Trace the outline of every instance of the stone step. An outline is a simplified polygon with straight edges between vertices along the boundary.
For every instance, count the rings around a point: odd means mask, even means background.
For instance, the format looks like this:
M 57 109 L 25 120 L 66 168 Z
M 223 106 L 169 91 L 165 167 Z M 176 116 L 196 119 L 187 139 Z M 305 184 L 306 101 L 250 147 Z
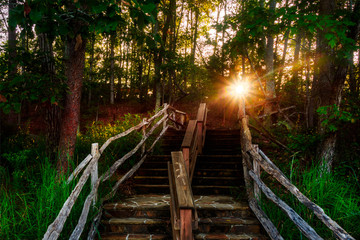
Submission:
M 158 218 L 170 218 L 169 206 L 170 196 L 168 195 L 158 195 L 152 194 L 150 195 L 136 195 L 125 199 L 120 202 L 112 203 L 108 203 L 104 205 L 104 209 L 107 217 L 110 218 L 119 218 L 126 217 L 124 218 L 135 217 Z
M 194 173 L 194 177 L 197 176 L 205 176 L 218 177 L 222 176 L 227 177 L 235 177 L 240 176 L 242 175 L 240 171 L 236 169 L 226 169 L 226 171 L 223 170 L 225 169 L 220 169 L 214 168 L 216 169 L 206 168 L 203 168 L 199 169 L 195 169 Z
M 194 239 L 200 240 L 204 239 L 205 240 L 229 240 L 266 240 L 267 238 L 260 234 L 247 233 L 237 234 L 216 233 L 197 233 L 199 234 L 195 234 Z
M 166 184 L 158 184 L 160 185 L 154 184 L 139 184 L 135 183 L 134 185 L 135 191 L 139 194 L 169 194 L 169 192 L 170 192 L 168 183 Z
M 105 230 L 105 232 L 118 233 L 138 233 L 167 234 L 169 229 L 171 229 L 170 224 L 170 219 L 146 218 L 139 218 L 132 217 L 128 218 L 111 218 L 106 220 L 102 220 L 101 223 Z
M 194 185 L 192 186 L 193 194 L 200 195 L 217 195 L 219 194 L 230 195 L 234 192 L 237 192 L 237 188 L 239 187 L 229 186 L 224 186 L 214 185 L 216 186 L 208 185 Z
M 192 181 L 192 183 L 194 186 L 199 185 L 209 185 L 232 186 L 238 186 L 238 185 L 243 183 L 243 181 L 238 177 L 211 177 L 205 176 L 207 177 L 202 176 L 198 177 L 199 176 L 195 176 Z
M 151 239 L 154 240 L 158 240 L 171 239 L 171 237 L 170 235 L 160 234 L 128 234 L 110 233 L 106 233 L 101 235 L 101 240 L 147 240 Z
M 134 178 L 135 184 L 158 184 L 156 185 L 168 184 L 169 182 L 168 176 L 135 176 Z
M 260 233 L 260 229 L 261 229 L 257 220 L 258 219 L 251 219 L 239 218 L 231 216 L 232 217 L 226 217 L 204 218 L 199 218 L 199 227 L 197 231 L 203 233 L 214 233 L 218 232 L 229 233 Z

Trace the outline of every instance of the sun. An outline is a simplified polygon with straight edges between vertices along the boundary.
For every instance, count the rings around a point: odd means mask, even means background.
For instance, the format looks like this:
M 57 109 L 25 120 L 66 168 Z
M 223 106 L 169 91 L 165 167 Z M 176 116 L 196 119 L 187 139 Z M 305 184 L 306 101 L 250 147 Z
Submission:
M 232 83 L 227 87 L 227 94 L 234 98 L 242 98 L 246 96 L 249 92 L 250 86 L 249 82 L 242 80 L 241 82 L 240 80 Z

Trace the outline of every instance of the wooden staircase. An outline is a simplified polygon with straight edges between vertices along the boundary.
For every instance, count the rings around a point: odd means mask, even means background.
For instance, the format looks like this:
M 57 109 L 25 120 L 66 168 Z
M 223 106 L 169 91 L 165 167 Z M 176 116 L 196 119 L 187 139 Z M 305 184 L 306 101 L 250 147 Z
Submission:
M 262 233 L 260 224 L 251 211 L 246 200 L 244 187 L 238 188 L 243 185 L 239 130 L 208 130 L 202 155 L 198 156 L 192 183 L 195 204 L 199 218 L 198 229 L 194 231 L 194 239 L 267 239 Z M 170 130 L 163 138 L 162 147 L 163 155 L 155 155 L 145 161 L 133 179 L 136 195 L 114 203 L 107 203 L 104 207 L 103 218 L 101 222 L 102 227 L 101 239 L 172 239 L 172 232 L 170 220 L 170 207 L 169 184 L 167 166 L 167 162 L 171 160 L 170 152 L 180 150 L 185 131 Z

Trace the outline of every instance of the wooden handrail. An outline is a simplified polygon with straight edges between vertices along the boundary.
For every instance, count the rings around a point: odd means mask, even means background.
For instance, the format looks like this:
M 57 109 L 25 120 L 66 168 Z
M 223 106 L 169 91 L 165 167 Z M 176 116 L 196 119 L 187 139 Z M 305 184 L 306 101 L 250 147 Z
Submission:
M 325 214 L 324 210 L 306 197 L 283 173 L 263 152 L 252 145 L 251 134 L 248 125 L 248 121 L 247 117 L 241 118 L 241 143 L 243 160 L 244 178 L 250 207 L 264 227 L 271 239 L 283 239 L 272 222 L 261 209 L 261 208 L 257 202 L 261 197 L 258 188 L 271 200 L 284 211 L 305 236 L 310 239 L 322 239 L 292 208 L 287 205 L 278 197 L 261 181 L 260 176 L 259 165 L 263 169 L 280 183 L 303 204 L 310 210 L 333 232 L 337 239 L 346 240 L 356 240 L 350 235 L 333 220 Z M 253 180 L 254 185 L 250 184 Z
M 173 239 L 189 240 L 193 240 L 193 235 L 192 230 L 197 228 L 198 219 L 193 198 L 193 196 L 188 174 L 182 152 L 178 151 L 176 152 L 171 152 L 172 160 L 172 165 L 168 161 L 169 182 L 171 199 L 170 204 L 171 220 L 173 232 Z
M 43 240 L 47 239 L 55 240 L 58 238 L 71 211 L 87 180 L 91 175 L 91 184 L 92 188 L 84 203 L 83 209 L 77 225 L 71 234 L 70 239 L 79 239 L 81 234 L 82 233 L 89 213 L 91 202 L 95 203 L 97 200 L 97 192 L 100 184 L 111 177 L 124 161 L 132 156 L 141 148 L 141 160 L 135 165 L 115 184 L 110 193 L 101 200 L 101 206 L 104 201 L 109 199 L 114 195 L 121 183 L 133 175 L 135 171 L 139 168 L 146 158 L 152 151 L 155 145 L 164 134 L 168 128 L 173 126 L 168 123 L 168 120 L 172 120 L 169 122 L 176 122 L 177 114 L 185 115 L 185 113 L 176 110 L 165 103 L 163 109 L 156 113 L 155 115 L 148 119 L 144 119 L 141 123 L 121 133 L 110 138 L 98 150 L 98 144 L 96 143 L 92 144 L 92 152 L 85 158 L 68 178 L 68 183 L 75 179 L 83 170 L 83 172 L 72 192 L 64 204 L 54 222 L 49 225 L 47 230 L 43 237 Z M 99 177 L 98 172 L 98 162 L 103 152 L 110 143 L 131 133 L 131 132 L 142 129 L 143 136 L 141 140 L 134 149 L 115 162 L 108 170 Z M 146 149 L 145 142 L 155 131 L 155 130 L 162 125 L 162 130 L 156 138 L 150 148 Z M 93 222 L 93 226 L 97 225 L 101 215 L 99 213 L 96 218 L 96 223 Z M 94 232 L 92 229 L 89 233 L 89 238 L 91 240 Z M 146 130 L 152 123 L 153 125 L 147 133 Z M 155 122 L 155 120 L 162 116 L 162 117 L 159 121 Z M 181 117 L 178 119 L 185 119 L 185 117 Z M 179 125 L 183 125 L 182 121 Z M 175 127 L 178 128 L 177 123 Z
M 172 164 L 168 163 L 168 168 L 170 192 L 171 197 L 170 204 L 171 219 L 173 234 L 173 239 L 179 239 L 183 240 L 188 239 L 193 239 L 192 229 L 197 229 L 198 225 L 198 221 L 197 212 L 194 204 L 191 186 L 193 176 L 196 163 L 197 155 L 201 153 L 205 138 L 206 131 L 207 111 L 206 104 L 202 103 L 199 107 L 196 120 L 190 120 L 183 139 L 180 152 L 172 152 Z

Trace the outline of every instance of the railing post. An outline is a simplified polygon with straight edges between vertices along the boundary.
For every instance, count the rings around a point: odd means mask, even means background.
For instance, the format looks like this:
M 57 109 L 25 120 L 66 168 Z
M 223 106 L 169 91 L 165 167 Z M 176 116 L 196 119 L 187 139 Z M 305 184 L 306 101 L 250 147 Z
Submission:
M 142 132 L 143 138 L 145 137 L 146 133 L 146 124 L 145 124 L 147 120 L 145 117 L 143 120 L 144 126 L 142 128 Z M 144 144 L 142 146 L 141 155 L 144 155 L 146 150 L 146 144 L 144 141 Z
M 191 240 L 193 239 L 192 232 L 192 210 L 190 209 L 180 209 L 180 225 L 181 223 L 180 230 L 180 239 L 183 240 Z
M 256 176 L 260 178 L 261 170 L 260 165 L 254 158 L 253 161 L 253 170 Z M 256 199 L 259 200 L 260 200 L 261 196 L 261 191 L 259 187 L 254 180 L 254 194 Z M 259 146 L 257 144 L 253 144 L 253 147 L 256 153 L 259 153 Z
M 91 172 L 91 191 L 94 188 L 96 183 L 98 179 L 98 159 L 95 163 Z M 100 153 L 99 152 L 98 143 L 92 143 L 91 154 L 94 159 L 96 155 Z M 97 200 L 97 194 L 95 194 L 95 196 L 93 200 L 93 205 L 95 205 Z
M 203 135 L 203 123 L 202 121 L 198 121 L 197 124 L 197 134 L 198 138 L 197 140 L 198 154 L 201 154 L 202 153 L 202 149 Z
M 184 160 L 186 168 L 187 173 L 190 174 L 190 149 L 187 147 L 183 147 L 182 150 Z

